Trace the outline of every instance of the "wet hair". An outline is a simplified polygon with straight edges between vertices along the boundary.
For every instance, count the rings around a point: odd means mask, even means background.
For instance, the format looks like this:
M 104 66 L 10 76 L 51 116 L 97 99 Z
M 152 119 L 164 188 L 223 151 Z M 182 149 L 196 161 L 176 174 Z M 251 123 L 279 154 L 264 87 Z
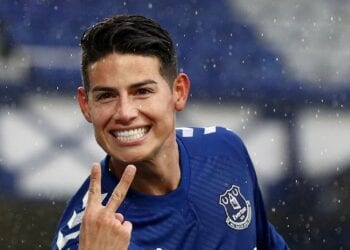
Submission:
M 176 55 L 173 43 L 168 32 L 153 20 L 142 16 L 132 15 L 121 15 L 111 17 L 104 20 L 87 29 L 81 38 L 82 56 L 82 63 L 81 67 L 83 84 L 87 93 L 90 88 L 90 84 L 88 74 L 88 66 L 111 53 L 132 54 L 147 56 L 154 56 L 158 58 L 160 62 L 160 73 L 168 82 L 171 85 L 178 73 Z

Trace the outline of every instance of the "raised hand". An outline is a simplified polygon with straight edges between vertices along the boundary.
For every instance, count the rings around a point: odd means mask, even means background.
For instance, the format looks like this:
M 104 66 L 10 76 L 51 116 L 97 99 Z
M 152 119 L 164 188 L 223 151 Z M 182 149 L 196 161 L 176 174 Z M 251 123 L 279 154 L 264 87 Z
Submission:
M 130 242 L 132 228 L 132 224 L 128 221 L 124 221 L 124 218 L 122 214 L 115 212 L 123 201 L 136 173 L 136 167 L 133 165 L 128 165 L 125 169 L 119 183 L 115 188 L 106 206 L 101 205 L 101 168 L 99 164 L 94 163 L 91 172 L 87 206 L 83 217 L 80 231 L 79 246 L 79 250 L 106 250 L 111 249 L 116 250 L 127 249 Z

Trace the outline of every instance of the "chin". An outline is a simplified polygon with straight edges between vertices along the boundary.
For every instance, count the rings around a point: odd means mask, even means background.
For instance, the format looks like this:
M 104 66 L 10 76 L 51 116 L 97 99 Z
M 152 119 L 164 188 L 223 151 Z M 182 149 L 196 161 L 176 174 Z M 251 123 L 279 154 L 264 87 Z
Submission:
M 131 155 L 119 155 L 111 156 L 118 162 L 120 162 L 124 164 L 134 164 L 138 162 L 142 162 L 146 160 L 146 157 L 140 156 L 135 156 L 135 154 Z

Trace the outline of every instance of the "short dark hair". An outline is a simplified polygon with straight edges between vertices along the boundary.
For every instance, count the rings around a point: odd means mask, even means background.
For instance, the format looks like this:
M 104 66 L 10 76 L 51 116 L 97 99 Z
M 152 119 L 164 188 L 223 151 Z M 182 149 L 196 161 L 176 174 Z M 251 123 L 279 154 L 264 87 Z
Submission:
M 160 62 L 160 74 L 171 84 L 178 74 L 176 54 L 173 43 L 168 32 L 153 20 L 142 16 L 134 15 L 121 15 L 107 18 L 91 27 L 86 30 L 81 39 L 82 55 L 82 63 L 81 67 L 83 84 L 87 93 L 90 87 L 90 83 L 87 72 L 88 66 L 109 54 L 115 52 L 124 54 L 128 53 L 149 56 L 154 56 L 158 58 Z

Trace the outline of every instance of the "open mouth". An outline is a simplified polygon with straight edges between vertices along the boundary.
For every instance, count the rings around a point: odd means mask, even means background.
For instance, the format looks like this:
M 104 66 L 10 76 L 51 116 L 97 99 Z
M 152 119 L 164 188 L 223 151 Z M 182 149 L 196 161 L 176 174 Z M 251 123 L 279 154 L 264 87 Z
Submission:
M 113 135 L 115 136 L 117 140 L 125 142 L 133 141 L 142 138 L 150 129 L 149 125 L 145 127 L 131 129 L 119 130 L 113 131 Z

